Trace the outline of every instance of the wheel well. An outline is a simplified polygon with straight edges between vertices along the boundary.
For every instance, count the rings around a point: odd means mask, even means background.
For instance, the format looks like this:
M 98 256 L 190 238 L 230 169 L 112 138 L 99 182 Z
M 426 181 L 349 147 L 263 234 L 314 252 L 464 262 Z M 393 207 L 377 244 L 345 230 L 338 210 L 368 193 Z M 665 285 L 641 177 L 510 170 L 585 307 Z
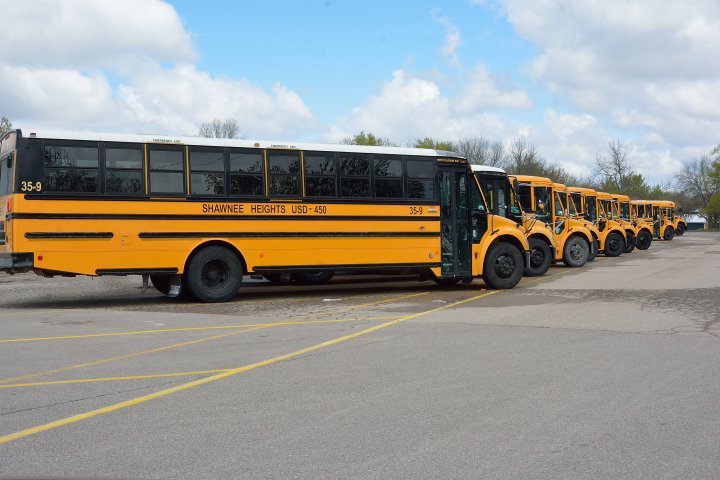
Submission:
M 501 242 L 507 242 L 517 247 L 521 254 L 525 251 L 521 242 L 516 238 L 510 235 L 501 235 L 494 240 L 491 245 Z
M 200 244 L 195 247 L 188 256 L 185 263 L 185 267 L 183 271 L 186 271 L 189 263 L 192 258 L 197 252 L 206 247 L 213 246 L 220 246 L 226 248 L 237 255 L 241 263 L 244 273 L 248 273 L 247 265 L 245 260 L 243 256 L 237 248 L 232 244 L 226 241 L 218 240 L 211 240 Z
M 546 236 L 538 234 L 534 234 L 529 237 L 529 238 L 533 238 L 542 240 L 543 241 L 550 247 L 552 247 L 553 246 L 551 242 Z M 522 252 L 522 247 L 521 250 Z
M 572 233 L 568 238 L 568 240 L 573 237 L 579 237 L 588 242 L 588 244 L 592 242 L 589 240 L 588 240 L 587 236 L 579 232 L 574 232 L 576 233 Z M 564 243 L 567 244 L 567 242 Z M 592 237 L 592 232 L 591 235 Z
M 626 229 L 626 235 L 630 235 L 635 236 L 635 232 L 634 231 L 630 229 Z

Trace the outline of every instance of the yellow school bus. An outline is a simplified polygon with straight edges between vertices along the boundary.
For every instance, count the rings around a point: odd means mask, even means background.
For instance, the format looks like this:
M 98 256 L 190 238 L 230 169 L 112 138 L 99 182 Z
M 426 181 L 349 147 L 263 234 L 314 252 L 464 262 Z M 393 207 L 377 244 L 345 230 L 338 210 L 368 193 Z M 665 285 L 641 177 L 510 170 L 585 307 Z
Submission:
M 483 193 L 490 211 L 515 222 L 527 239 L 530 251 L 530 256 L 526 263 L 524 273 L 528 276 L 537 276 L 545 274 L 555 259 L 555 243 L 553 231 L 551 225 L 537 219 L 534 213 L 525 212 L 520 204 L 518 197 L 507 173 L 502 168 L 480 165 L 472 165 L 472 170 Z
M 534 213 L 536 218 L 549 225 L 552 230 L 555 250 L 554 262 L 562 260 L 568 267 L 580 267 L 586 263 L 590 254 L 593 237 L 589 230 L 580 222 L 569 216 L 567 209 L 567 199 L 566 186 L 559 184 L 555 184 L 551 179 L 544 177 L 521 175 L 511 175 L 512 180 L 517 182 L 518 195 L 522 206 L 525 210 Z
M 388 271 L 417 272 L 445 285 L 480 277 L 492 288 L 511 288 L 519 282 L 529 250 L 525 237 L 511 220 L 489 213 L 466 159 L 452 153 L 425 149 L 284 143 L 142 135 L 30 132 L 26 137 L 19 129 L 2 136 L 0 150 L 0 270 L 12 273 L 32 271 L 43 276 L 92 275 L 141 275 L 146 286 L 149 279 L 159 291 L 172 297 L 184 292 L 203 302 L 228 301 L 239 292 L 244 275 L 255 273 L 271 276 L 291 274 L 304 282 L 325 282 L 336 272 Z
M 629 196 L 621 194 L 612 194 L 612 200 L 614 211 L 614 215 L 621 227 L 625 231 L 626 237 L 624 253 L 630 253 L 636 248 L 637 242 L 637 234 L 638 228 L 632 221 L 630 205 L 631 200 Z
M 653 233 L 654 225 L 652 204 L 646 200 L 631 200 L 631 217 L 637 228 L 638 229 L 636 245 L 639 250 L 645 250 L 650 247 L 653 239 Z
M 655 234 L 656 238 L 671 241 L 675 235 L 675 205 L 673 201 L 657 200 L 650 200 L 653 210 L 653 217 L 655 224 Z
M 598 248 L 600 252 L 609 257 L 617 257 L 623 253 L 625 245 L 624 231 L 611 219 L 612 213 L 607 214 L 607 209 L 610 209 L 611 196 L 603 192 L 598 192 L 593 189 L 581 187 L 569 187 L 570 194 L 575 196 L 581 200 L 581 210 L 584 217 L 595 225 L 599 234 L 598 243 Z M 606 202 L 601 201 L 601 196 L 604 201 Z
M 567 211 L 571 218 L 575 219 L 576 222 L 580 222 L 592 235 L 592 241 L 590 247 L 590 254 L 588 258 L 588 262 L 594 260 L 599 252 L 600 248 L 600 233 L 595 224 L 587 219 L 583 213 L 582 208 L 582 199 L 580 194 L 574 193 L 566 185 L 555 184 L 557 188 L 561 188 L 565 193 L 567 201 Z

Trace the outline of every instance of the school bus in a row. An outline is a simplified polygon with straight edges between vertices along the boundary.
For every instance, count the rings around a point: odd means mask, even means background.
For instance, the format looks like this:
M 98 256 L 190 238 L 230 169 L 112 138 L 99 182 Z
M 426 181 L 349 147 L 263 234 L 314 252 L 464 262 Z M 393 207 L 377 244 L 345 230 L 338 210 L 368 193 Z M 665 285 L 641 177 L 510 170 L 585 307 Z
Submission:
M 16 130 L 3 135 L 0 148 L 0 269 L 10 273 L 32 271 L 44 276 L 93 275 L 141 275 L 163 293 L 176 297 L 182 290 L 205 302 L 227 301 L 238 293 L 244 274 L 258 273 L 272 279 L 290 275 L 299 283 L 326 282 L 336 272 L 415 272 L 444 285 L 480 278 L 492 288 L 512 288 L 520 281 L 529 251 L 527 240 L 514 221 L 490 211 L 467 161 L 455 153 L 424 149 L 258 142 L 242 140 L 81 133 L 23 132 Z

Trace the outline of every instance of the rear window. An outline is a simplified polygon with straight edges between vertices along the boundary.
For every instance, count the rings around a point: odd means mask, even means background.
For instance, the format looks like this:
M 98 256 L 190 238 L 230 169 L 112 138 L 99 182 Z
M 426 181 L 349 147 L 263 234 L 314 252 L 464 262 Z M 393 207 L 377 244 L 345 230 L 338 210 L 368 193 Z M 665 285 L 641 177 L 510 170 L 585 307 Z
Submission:
M 12 184 L 13 178 L 12 155 L 8 155 L 1 159 L 0 160 L 0 196 L 7 195 L 13 193 L 13 188 Z

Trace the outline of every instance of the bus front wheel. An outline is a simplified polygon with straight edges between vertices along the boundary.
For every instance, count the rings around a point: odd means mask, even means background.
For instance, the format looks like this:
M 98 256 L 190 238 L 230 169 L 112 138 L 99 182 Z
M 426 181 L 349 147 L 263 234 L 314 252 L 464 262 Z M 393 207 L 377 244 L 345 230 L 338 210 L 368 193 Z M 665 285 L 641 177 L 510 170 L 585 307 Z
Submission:
M 170 276 L 166 274 L 150 274 L 150 280 L 154 288 L 164 295 L 168 295 L 170 287 Z
M 483 276 L 483 280 L 490 288 L 499 289 L 509 289 L 515 287 L 521 279 L 523 274 L 524 264 L 523 258 L 521 252 L 512 244 L 505 242 L 501 242 L 493 245 L 489 248 L 484 261 Z
M 636 245 L 639 250 L 647 250 L 651 245 L 653 238 L 651 232 L 650 234 L 647 230 L 643 230 L 638 233 Z
M 618 257 L 623 251 L 625 246 L 625 242 L 620 234 L 616 232 L 612 232 L 607 235 L 605 243 L 605 248 L 604 250 L 605 256 L 612 257 Z
M 209 246 L 198 251 L 191 259 L 185 273 L 186 285 L 194 297 L 203 302 L 209 303 L 224 302 L 230 300 L 238 293 L 242 280 L 243 268 L 239 258 L 235 253 L 221 246 Z
M 685 231 L 685 227 L 683 224 L 679 224 L 676 230 L 676 235 L 681 236 L 683 235 Z
M 593 239 L 592 243 L 590 245 L 590 250 L 588 258 L 588 262 L 590 262 L 594 260 L 597 256 L 599 248 L 599 243 L 597 239 Z
M 563 257 L 563 262 L 567 267 L 575 268 L 583 266 L 588 260 L 590 249 L 589 243 L 583 238 L 579 236 L 572 236 L 567 241 L 564 248 Z
M 530 238 L 528 241 L 530 249 L 530 255 L 529 262 L 524 269 L 524 274 L 528 276 L 540 276 L 545 274 L 550 267 L 552 261 L 550 248 L 546 242 L 537 238 Z
M 667 227 L 664 234 L 663 239 L 667 241 L 669 241 L 673 239 L 675 235 L 675 231 L 673 227 Z

